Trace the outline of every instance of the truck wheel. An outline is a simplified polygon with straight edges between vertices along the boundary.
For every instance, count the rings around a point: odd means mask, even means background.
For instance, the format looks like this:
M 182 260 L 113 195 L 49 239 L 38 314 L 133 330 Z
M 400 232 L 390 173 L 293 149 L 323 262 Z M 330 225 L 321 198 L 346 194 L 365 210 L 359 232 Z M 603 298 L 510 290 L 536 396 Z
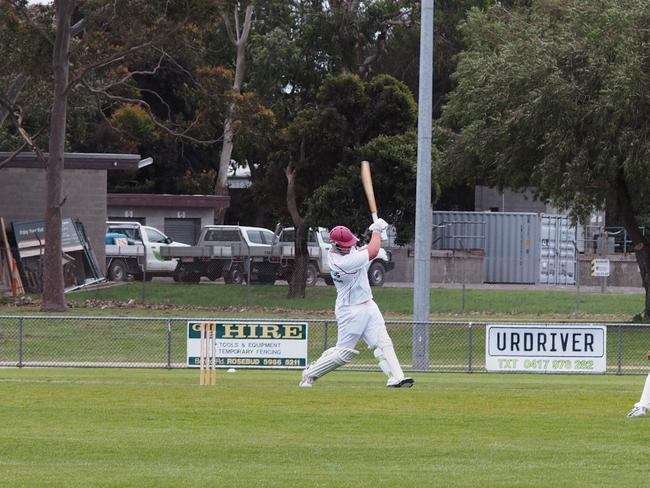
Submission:
M 113 260 L 110 265 L 108 271 L 108 276 L 111 281 L 126 281 L 128 276 L 126 263 L 122 260 Z
M 274 284 L 276 279 L 275 276 L 271 275 L 260 275 L 258 278 L 258 282 L 261 284 L 268 285 L 272 285 Z
M 226 283 L 240 285 L 245 283 L 245 276 L 243 268 L 239 265 L 234 265 L 228 272 L 225 278 Z
M 385 279 L 385 268 L 383 264 L 379 262 L 373 262 L 370 267 L 368 272 L 369 284 L 372 286 L 380 287 L 384 285 Z
M 173 278 L 175 282 L 195 283 L 199 283 L 201 278 L 200 274 L 188 272 L 188 270 L 183 267 L 181 267 L 174 271 Z
M 318 270 L 316 266 L 312 263 L 308 263 L 306 270 L 306 280 L 305 282 L 306 286 L 315 286 L 317 282 L 318 278 Z
M 183 282 L 187 273 L 185 267 L 181 266 L 175 269 L 172 276 L 174 281 L 177 282 Z
M 187 273 L 183 278 L 183 282 L 190 283 L 200 283 L 201 276 L 199 274 L 191 273 Z

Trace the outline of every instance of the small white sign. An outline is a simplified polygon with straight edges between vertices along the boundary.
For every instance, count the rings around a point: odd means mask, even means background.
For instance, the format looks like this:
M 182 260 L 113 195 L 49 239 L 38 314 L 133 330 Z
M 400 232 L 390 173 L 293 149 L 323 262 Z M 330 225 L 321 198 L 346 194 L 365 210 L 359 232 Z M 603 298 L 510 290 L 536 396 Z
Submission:
M 608 277 L 610 274 L 610 263 L 609 259 L 593 259 L 591 262 L 591 275 L 595 277 Z
M 552 373 L 606 373 L 606 326 L 584 326 L 577 324 L 566 325 L 546 324 L 535 325 L 515 324 L 489 324 L 486 328 L 486 369 L 491 372 L 529 372 Z

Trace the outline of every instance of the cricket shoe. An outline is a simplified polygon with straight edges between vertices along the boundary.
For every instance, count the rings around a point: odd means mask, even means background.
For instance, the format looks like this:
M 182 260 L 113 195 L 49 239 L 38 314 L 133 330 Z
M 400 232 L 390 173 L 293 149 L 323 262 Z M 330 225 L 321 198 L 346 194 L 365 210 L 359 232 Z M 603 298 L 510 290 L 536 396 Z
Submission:
M 301 380 L 299 384 L 299 387 L 304 388 L 311 388 L 316 380 L 317 379 L 310 376 L 306 375 L 306 370 L 304 370 L 302 376 Z
M 415 380 L 409 377 L 406 377 L 399 381 L 389 380 L 386 386 L 388 387 L 395 388 L 411 388 L 414 384 Z
M 641 417 L 646 416 L 647 410 L 647 408 L 642 406 L 635 406 L 627 415 L 627 417 Z

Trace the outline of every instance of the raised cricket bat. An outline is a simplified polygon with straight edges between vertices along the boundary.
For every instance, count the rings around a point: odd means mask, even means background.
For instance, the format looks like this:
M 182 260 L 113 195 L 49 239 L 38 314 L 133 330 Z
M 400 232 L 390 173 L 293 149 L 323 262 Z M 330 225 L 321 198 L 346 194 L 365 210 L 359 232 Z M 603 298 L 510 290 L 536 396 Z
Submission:
M 377 207 L 375 198 L 374 193 L 371 173 L 370 169 L 370 165 L 368 161 L 361 161 L 361 179 L 368 203 L 369 209 L 372 216 L 373 221 L 376 221 L 378 218 Z

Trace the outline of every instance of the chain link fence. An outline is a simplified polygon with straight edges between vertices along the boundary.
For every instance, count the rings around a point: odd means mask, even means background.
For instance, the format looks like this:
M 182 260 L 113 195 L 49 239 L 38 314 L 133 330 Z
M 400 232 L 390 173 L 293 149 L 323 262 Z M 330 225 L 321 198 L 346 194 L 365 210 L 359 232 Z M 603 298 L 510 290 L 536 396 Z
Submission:
M 0 316 L 0 367 L 109 367 L 132 368 L 185 368 L 187 349 L 187 321 L 207 320 L 221 322 L 243 322 L 243 319 L 213 319 L 148 317 L 140 318 L 113 317 L 41 316 Z M 413 322 L 388 321 L 387 327 L 404 370 L 412 372 L 454 372 L 477 373 L 485 372 L 485 336 L 486 322 L 428 322 L 428 368 L 413 368 Z M 607 328 L 607 374 L 646 374 L 648 369 L 646 355 L 650 345 L 650 324 L 620 324 L 608 323 Z M 327 320 L 298 320 L 308 324 L 308 361 L 315 361 L 325 349 L 335 346 L 337 333 L 336 322 Z M 357 348 L 362 352 L 343 369 L 357 370 L 378 370 L 377 364 L 372 352 L 360 341 Z M 275 321 L 257 320 L 256 323 L 279 323 Z

